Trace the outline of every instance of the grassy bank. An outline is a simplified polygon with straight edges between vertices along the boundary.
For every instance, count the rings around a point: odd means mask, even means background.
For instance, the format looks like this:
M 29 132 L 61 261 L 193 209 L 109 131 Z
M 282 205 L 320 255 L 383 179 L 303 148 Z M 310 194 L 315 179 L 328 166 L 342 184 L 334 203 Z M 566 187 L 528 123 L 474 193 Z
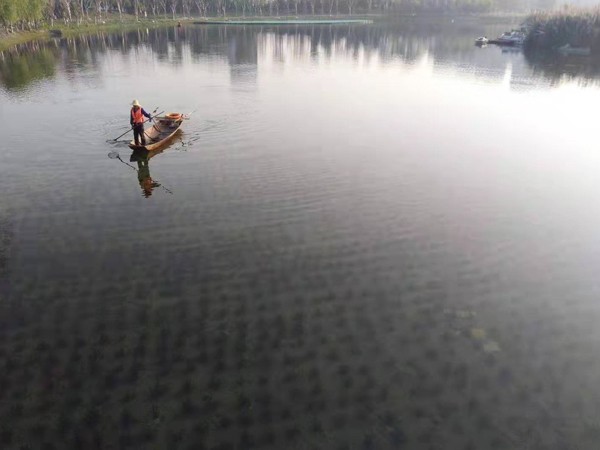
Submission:
M 528 33 L 525 43 L 526 50 L 531 51 L 539 50 L 546 51 L 553 50 L 568 44 L 572 47 L 581 48 L 590 48 L 592 53 L 597 53 L 600 49 L 600 8 L 581 9 L 571 8 L 560 11 L 535 13 L 526 18 Z
M 0 51 L 3 51 L 14 46 L 28 42 L 34 40 L 43 38 L 48 36 L 48 30 L 37 30 L 35 31 L 18 32 L 10 34 L 0 34 Z
M 65 37 L 71 37 L 87 33 L 101 31 L 106 31 L 133 30 L 139 28 L 151 28 L 172 25 L 182 22 L 182 23 L 189 22 L 189 19 L 154 18 L 141 19 L 137 20 L 132 16 L 124 16 L 121 21 L 118 16 L 110 16 L 97 21 L 90 19 L 79 24 L 73 23 L 67 24 L 55 22 L 53 26 L 49 24 L 35 31 L 26 31 L 7 34 L 0 34 L 0 51 L 6 50 L 14 46 L 36 40 L 45 39 L 50 38 L 50 30 L 55 30 L 60 31 L 61 35 Z

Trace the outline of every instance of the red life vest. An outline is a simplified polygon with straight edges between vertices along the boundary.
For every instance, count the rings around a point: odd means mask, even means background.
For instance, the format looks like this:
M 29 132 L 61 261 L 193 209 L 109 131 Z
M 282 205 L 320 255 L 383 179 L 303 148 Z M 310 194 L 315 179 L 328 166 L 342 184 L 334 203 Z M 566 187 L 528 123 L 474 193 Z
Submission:
M 134 124 L 140 124 L 144 122 L 144 116 L 142 113 L 142 109 L 143 108 L 139 107 L 136 112 L 133 107 L 131 110 L 131 114 Z

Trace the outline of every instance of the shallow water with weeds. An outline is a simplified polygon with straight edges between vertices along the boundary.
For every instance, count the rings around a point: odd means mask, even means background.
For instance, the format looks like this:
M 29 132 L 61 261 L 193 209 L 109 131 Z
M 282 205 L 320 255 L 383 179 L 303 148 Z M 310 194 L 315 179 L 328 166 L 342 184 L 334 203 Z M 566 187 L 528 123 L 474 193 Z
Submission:
M 596 449 L 600 438 L 598 286 L 600 165 L 592 107 L 600 98 L 593 60 L 530 61 L 521 53 L 473 46 L 475 36 L 499 34 L 506 27 L 441 22 L 299 27 L 193 26 L 81 37 L 25 45 L 0 55 L 0 121 L 2 129 L 0 176 L 0 448 L 264 449 Z M 170 147 L 141 164 L 124 140 L 110 141 L 127 127 L 129 104 L 136 97 L 149 110 L 196 111 Z M 139 169 L 166 188 L 144 189 Z

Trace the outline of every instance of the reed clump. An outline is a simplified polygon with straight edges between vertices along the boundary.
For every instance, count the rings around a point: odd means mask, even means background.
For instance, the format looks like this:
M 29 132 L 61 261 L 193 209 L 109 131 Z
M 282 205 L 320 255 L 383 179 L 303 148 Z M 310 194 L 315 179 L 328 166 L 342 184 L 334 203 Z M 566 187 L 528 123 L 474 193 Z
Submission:
M 568 44 L 572 47 L 590 48 L 593 54 L 600 52 L 600 7 L 592 8 L 566 8 L 559 11 L 547 12 L 536 12 L 527 17 L 526 21 L 527 35 L 524 45 L 526 51 L 545 50 L 553 50 Z

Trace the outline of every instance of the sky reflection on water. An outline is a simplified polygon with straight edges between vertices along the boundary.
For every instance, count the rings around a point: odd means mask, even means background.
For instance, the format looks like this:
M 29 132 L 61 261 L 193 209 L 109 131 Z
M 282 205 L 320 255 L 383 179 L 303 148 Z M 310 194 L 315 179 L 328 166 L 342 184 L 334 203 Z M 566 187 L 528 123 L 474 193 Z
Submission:
M 0 82 L 7 91 L 18 91 L 36 80 L 55 77 L 57 64 L 64 77 L 102 78 L 101 64 L 119 54 L 125 64 L 151 60 L 177 67 L 186 67 L 188 61 L 198 63 L 210 60 L 224 60 L 233 67 L 243 65 L 255 66 L 271 61 L 282 63 L 293 60 L 295 64 L 306 62 L 321 63 L 341 57 L 353 59 L 357 64 L 414 64 L 426 58 L 438 70 L 470 74 L 487 82 L 501 81 L 507 77 L 516 89 L 559 84 L 564 81 L 573 80 L 583 83 L 595 82 L 600 72 L 600 66 L 595 59 L 554 55 L 523 55 L 519 49 L 490 46 L 482 48 L 473 46 L 474 34 L 487 32 L 490 36 L 507 27 L 475 25 L 460 27 L 441 22 L 435 27 L 400 24 L 393 26 L 329 26 L 295 27 L 231 26 L 225 27 L 203 26 L 191 26 L 184 29 L 163 29 L 143 30 L 120 34 L 98 34 L 78 38 L 55 40 L 48 43 L 32 43 L 19 46 L 3 53 L 0 59 Z

